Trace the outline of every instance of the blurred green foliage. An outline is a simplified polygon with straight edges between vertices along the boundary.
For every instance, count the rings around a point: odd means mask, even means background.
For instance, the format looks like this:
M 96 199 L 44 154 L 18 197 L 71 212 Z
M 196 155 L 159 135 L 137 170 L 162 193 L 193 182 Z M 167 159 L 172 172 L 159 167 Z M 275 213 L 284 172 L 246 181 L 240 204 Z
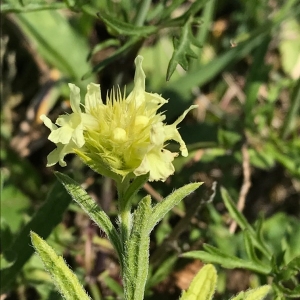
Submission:
M 267 283 L 272 277 L 274 290 L 270 299 L 286 299 L 299 297 L 299 287 L 300 195 L 300 38 L 300 7 L 297 0 L 251 1 L 183 0 L 163 1 L 136 0 L 108 1 L 30 1 L 4 0 L 1 6 L 3 33 L 1 40 L 1 62 L 3 69 L 1 84 L 2 97 L 1 122 L 1 178 L 2 182 L 1 203 L 1 292 L 9 299 L 60 299 L 30 245 L 29 233 L 32 229 L 44 238 L 65 257 L 68 263 L 95 300 L 122 298 L 122 291 L 116 257 L 107 241 L 78 207 L 70 203 L 70 198 L 60 185 L 55 185 L 52 172 L 45 168 L 46 155 L 52 150 L 47 140 L 48 131 L 39 123 L 39 115 L 45 113 L 54 119 L 69 107 L 67 81 L 79 85 L 83 94 L 89 81 L 100 82 L 103 95 L 113 86 L 126 84 L 129 92 L 133 78 L 133 60 L 138 53 L 144 56 L 144 67 L 147 78 L 147 90 L 159 93 L 170 100 L 166 107 L 167 123 L 172 121 L 193 102 L 199 105 L 198 111 L 183 124 L 180 131 L 189 148 L 189 158 L 178 157 L 175 161 L 176 173 L 166 184 L 158 183 L 147 185 L 135 201 L 148 191 L 157 202 L 175 188 L 192 181 L 205 181 L 205 186 L 166 216 L 151 236 L 152 267 L 148 282 L 147 299 L 179 299 L 180 289 L 188 288 L 178 278 L 187 276 L 188 260 L 180 258 L 178 254 L 192 250 L 228 256 L 236 262 L 247 261 L 260 265 L 242 272 L 238 281 L 228 270 L 220 269 L 216 299 L 222 299 L 245 289 Z M 75 158 L 70 157 L 67 171 L 90 192 L 115 221 L 115 189 L 110 180 L 96 176 Z M 221 194 L 217 193 L 212 203 L 204 204 L 200 199 L 207 199 L 205 192 L 214 181 L 225 187 L 235 203 L 245 199 L 244 216 L 225 209 Z M 232 217 L 240 225 L 234 234 L 228 229 Z M 243 195 L 242 190 L 250 181 L 252 187 Z M 264 239 L 257 243 L 258 232 Z M 244 266 L 231 264 L 232 268 Z M 245 171 L 251 174 L 248 180 Z

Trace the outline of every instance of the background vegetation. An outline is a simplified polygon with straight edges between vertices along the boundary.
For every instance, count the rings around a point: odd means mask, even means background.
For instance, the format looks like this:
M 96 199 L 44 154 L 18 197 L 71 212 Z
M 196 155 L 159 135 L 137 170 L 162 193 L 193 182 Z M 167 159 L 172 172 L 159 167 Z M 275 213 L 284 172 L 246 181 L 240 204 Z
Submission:
M 216 299 L 227 299 L 238 291 L 272 282 L 274 291 L 270 299 L 285 299 L 300 297 L 299 283 L 300 249 L 300 51 L 300 8 L 296 0 L 170 1 L 129 0 L 117 1 L 24 1 L 6 0 L 1 4 L 2 16 L 1 58 L 2 71 L 1 88 L 1 175 L 2 183 L 1 206 L 1 299 L 61 299 L 30 244 L 29 231 L 33 230 L 45 238 L 65 259 L 83 283 L 94 300 L 122 298 L 122 290 L 116 256 L 105 237 L 79 208 L 75 205 L 53 175 L 54 169 L 66 172 L 82 185 L 114 220 L 116 215 L 115 188 L 110 180 L 94 173 L 73 156 L 68 157 L 68 168 L 46 168 L 46 157 L 54 145 L 47 140 L 49 132 L 39 119 L 40 114 L 47 114 L 53 120 L 69 108 L 67 81 L 77 84 L 84 95 L 87 83 L 91 81 L 100 83 L 104 99 L 107 90 L 117 85 L 131 89 L 134 71 L 133 61 L 137 54 L 143 55 L 147 82 L 146 90 L 159 93 L 170 100 L 166 108 L 169 123 L 173 122 L 192 102 L 200 106 L 182 123 L 180 131 L 189 148 L 189 157 L 175 159 L 176 173 L 165 183 L 147 183 L 137 199 L 147 192 L 157 201 L 174 189 L 192 181 L 204 181 L 204 185 L 158 225 L 151 238 L 151 273 L 148 284 L 147 299 L 178 299 L 181 290 L 187 288 L 190 281 L 206 260 L 221 264 Z M 183 258 L 181 254 L 190 251 L 198 251 L 194 259 Z M 236 259 L 256 263 L 256 268 L 241 262 Z M 215 181 L 217 185 L 215 196 L 210 197 L 215 189 Z M 229 194 L 237 206 L 237 211 L 231 201 Z

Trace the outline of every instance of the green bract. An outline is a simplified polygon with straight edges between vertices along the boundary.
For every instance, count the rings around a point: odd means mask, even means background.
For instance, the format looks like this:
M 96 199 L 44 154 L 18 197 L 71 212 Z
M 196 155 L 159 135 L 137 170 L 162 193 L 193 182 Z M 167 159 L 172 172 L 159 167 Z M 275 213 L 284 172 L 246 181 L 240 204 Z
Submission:
M 168 140 L 176 140 L 180 145 L 180 151 L 183 156 L 188 156 L 188 150 L 177 129 L 177 125 L 181 122 L 189 111 L 198 106 L 192 105 L 171 125 L 164 125 L 165 115 L 156 111 L 168 101 L 155 93 L 149 93 L 145 91 L 145 75 L 142 68 L 143 57 L 139 56 L 135 59 L 136 70 L 133 90 L 128 96 L 122 95 L 120 89 L 114 90 L 107 94 L 106 104 L 101 100 L 100 85 L 92 83 L 88 85 L 85 100 L 85 112 L 81 112 L 79 88 L 72 84 L 69 84 L 71 92 L 71 106 L 73 114 L 61 116 L 56 120 L 57 127 L 44 114 L 41 118 L 51 131 L 49 139 L 58 146 L 48 157 L 48 167 L 58 162 L 61 166 L 65 166 L 64 156 L 69 153 L 76 152 L 88 165 L 92 159 L 94 165 L 98 164 L 97 171 L 101 173 L 101 169 L 105 168 L 123 177 L 132 174 L 138 176 L 149 173 L 149 181 L 165 181 L 167 177 L 174 173 L 174 167 L 172 162 L 177 155 L 164 148 Z

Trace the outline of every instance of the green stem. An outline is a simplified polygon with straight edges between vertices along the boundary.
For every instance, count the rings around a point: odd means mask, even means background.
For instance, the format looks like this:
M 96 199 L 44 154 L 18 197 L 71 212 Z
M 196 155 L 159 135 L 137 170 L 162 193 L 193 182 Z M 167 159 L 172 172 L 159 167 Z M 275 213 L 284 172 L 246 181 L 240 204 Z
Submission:
M 131 203 L 125 198 L 125 194 L 127 189 L 129 185 L 129 179 L 125 178 L 123 181 L 117 182 L 118 197 L 119 213 L 119 228 L 120 230 L 122 247 L 124 248 L 129 238 L 130 234 L 132 217 L 131 214 Z

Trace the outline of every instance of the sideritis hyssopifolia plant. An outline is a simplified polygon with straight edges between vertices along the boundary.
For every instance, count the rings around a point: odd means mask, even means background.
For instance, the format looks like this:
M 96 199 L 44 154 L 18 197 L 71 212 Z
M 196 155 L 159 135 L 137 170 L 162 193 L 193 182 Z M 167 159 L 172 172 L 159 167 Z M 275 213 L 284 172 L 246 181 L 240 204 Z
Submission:
M 83 162 L 99 174 L 112 178 L 115 182 L 118 192 L 118 219 L 115 226 L 111 221 L 109 217 L 77 183 L 66 175 L 57 172 L 56 176 L 71 196 L 86 212 L 93 221 L 105 232 L 116 252 L 120 263 L 125 300 L 143 300 L 149 267 L 149 255 L 150 233 L 158 222 L 176 205 L 185 197 L 199 187 L 202 183 L 191 183 L 180 188 L 154 206 L 149 195 L 140 200 L 135 210 L 132 209 L 132 200 L 142 186 L 148 181 L 164 181 L 174 173 L 173 160 L 178 154 L 165 149 L 166 143 L 171 140 L 178 142 L 181 155 L 188 156 L 188 150 L 178 131 L 177 126 L 184 118 L 189 111 L 198 106 L 192 105 L 171 125 L 164 124 L 165 115 L 157 110 L 169 101 L 156 94 L 145 92 L 145 75 L 142 68 L 143 57 L 139 56 L 135 59 L 136 70 L 133 91 L 126 97 L 119 88 L 108 93 L 105 105 L 101 98 L 100 85 L 92 83 L 88 85 L 84 106 L 80 104 L 80 89 L 73 84 L 69 84 L 72 113 L 59 116 L 54 125 L 44 114 L 41 118 L 50 130 L 49 140 L 56 144 L 57 148 L 50 153 L 47 158 L 47 167 L 58 163 L 62 166 L 67 166 L 64 157 L 70 153 L 75 153 L 81 158 Z M 83 300 L 90 299 L 76 277 L 65 263 L 62 257 L 58 257 L 52 248 L 35 233 L 31 232 L 32 243 L 61 294 L 66 300 Z M 216 288 L 217 274 L 213 265 L 208 264 L 199 271 L 187 291 L 182 293 L 181 300 L 211 300 Z M 269 285 L 263 287 L 238 294 L 233 300 L 262 300 L 269 291 Z
M 149 252 L 150 234 L 154 227 L 164 216 L 168 212 L 185 197 L 199 187 L 202 183 L 191 183 L 175 191 L 159 203 L 153 206 L 149 195 L 140 200 L 136 209 L 132 210 L 132 200 L 144 183 L 148 181 L 165 181 L 174 171 L 173 160 L 178 154 L 170 151 L 165 148 L 167 142 L 171 140 L 178 142 L 181 155 L 188 156 L 187 148 L 179 133 L 177 126 L 184 118 L 188 112 L 198 106 L 192 105 L 171 125 L 164 124 L 165 114 L 157 111 L 168 101 L 157 94 L 145 92 L 145 75 L 142 68 L 143 57 L 139 56 L 135 59 L 136 70 L 134 80 L 134 87 L 131 93 L 127 96 L 118 88 L 107 93 L 105 105 L 101 98 L 100 85 L 92 83 L 88 85 L 84 105 L 80 105 L 80 89 L 73 84 L 69 84 L 72 113 L 59 116 L 54 125 L 46 115 L 40 116 L 44 123 L 51 131 L 48 139 L 58 146 L 47 157 L 47 167 L 58 163 L 62 166 L 66 166 L 64 159 L 65 155 L 72 153 L 77 154 L 85 164 L 101 175 L 109 177 L 115 181 L 118 192 L 118 220 L 115 226 L 106 214 L 88 195 L 79 185 L 66 175 L 59 173 L 55 174 L 75 201 L 87 212 L 90 217 L 106 234 L 117 253 L 120 264 L 124 290 L 124 298 L 128 300 L 139 300 L 144 298 L 144 293 L 149 267 Z M 32 233 L 32 241 L 46 268 L 50 272 L 57 287 L 66 299 L 89 299 L 75 276 L 68 268 L 61 257 L 57 257 L 55 253 L 50 246 L 34 233 Z

